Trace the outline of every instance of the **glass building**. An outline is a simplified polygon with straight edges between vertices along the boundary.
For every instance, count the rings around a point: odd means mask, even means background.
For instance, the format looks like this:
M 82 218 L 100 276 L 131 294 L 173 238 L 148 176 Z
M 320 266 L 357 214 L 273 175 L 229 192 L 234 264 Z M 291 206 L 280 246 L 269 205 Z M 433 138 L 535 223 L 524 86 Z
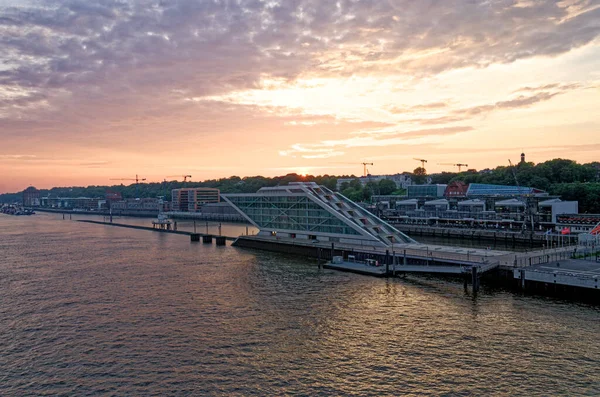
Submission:
M 467 192 L 467 196 L 471 197 L 474 196 L 513 196 L 537 194 L 538 193 L 543 193 L 543 191 L 530 187 L 510 186 L 487 184 L 471 183 L 468 188 Z
M 283 186 L 262 188 L 255 194 L 230 194 L 220 196 L 226 201 L 251 223 L 260 229 L 259 236 L 266 237 L 342 243 L 358 245 L 391 246 L 396 243 L 414 243 L 415 241 L 345 197 L 315 183 L 298 182 Z

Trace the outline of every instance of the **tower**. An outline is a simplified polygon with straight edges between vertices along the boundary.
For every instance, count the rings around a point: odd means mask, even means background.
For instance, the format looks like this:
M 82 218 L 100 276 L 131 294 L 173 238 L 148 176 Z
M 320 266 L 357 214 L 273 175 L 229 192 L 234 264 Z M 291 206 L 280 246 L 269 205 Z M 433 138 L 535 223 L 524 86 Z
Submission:
M 525 154 L 523 151 L 521 154 L 521 163 L 525 163 Z

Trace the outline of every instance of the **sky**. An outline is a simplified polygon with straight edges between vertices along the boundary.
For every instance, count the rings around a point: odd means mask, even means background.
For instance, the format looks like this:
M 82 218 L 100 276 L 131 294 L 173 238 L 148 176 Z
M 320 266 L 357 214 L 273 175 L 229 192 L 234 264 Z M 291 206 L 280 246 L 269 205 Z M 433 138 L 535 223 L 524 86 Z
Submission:
M 533 163 L 560 157 L 583 163 L 600 160 L 600 0 L 170 0 L 0 0 L 0 193 L 18 191 L 32 185 L 40 188 L 116 184 L 111 179 L 145 178 L 156 182 L 189 174 L 197 181 L 232 176 L 303 174 L 361 175 L 366 161 L 371 174 L 391 174 L 415 169 L 424 158 L 428 173 L 457 170 L 452 164 L 462 163 L 479 170 L 518 161 L 522 150 Z

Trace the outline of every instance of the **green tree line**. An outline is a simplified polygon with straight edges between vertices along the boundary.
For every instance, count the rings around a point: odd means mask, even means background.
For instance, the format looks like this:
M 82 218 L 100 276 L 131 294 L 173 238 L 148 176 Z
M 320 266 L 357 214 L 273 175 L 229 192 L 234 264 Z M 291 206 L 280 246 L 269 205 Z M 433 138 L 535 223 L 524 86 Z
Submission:
M 538 164 L 523 162 L 512 167 L 504 166 L 478 171 L 470 170 L 459 173 L 455 172 L 445 172 L 429 175 L 433 183 L 447 184 L 457 180 L 467 183 L 483 183 L 505 185 L 516 185 L 534 187 L 546 191 L 550 194 L 559 196 L 565 200 L 579 200 L 580 212 L 600 213 L 600 162 L 582 164 L 566 159 L 554 159 Z M 356 176 L 309 175 L 303 176 L 294 173 L 270 178 L 261 176 L 244 177 L 234 176 L 197 182 L 170 181 L 155 183 L 144 183 L 127 185 L 73 187 L 58 187 L 40 190 L 41 196 L 66 197 L 104 197 L 106 191 L 119 192 L 124 198 L 164 196 L 167 200 L 171 200 L 171 190 L 184 187 L 207 187 L 218 188 L 223 193 L 253 193 L 263 187 L 285 185 L 290 182 L 311 181 L 335 190 L 338 178 L 351 178 Z M 386 180 L 368 183 L 363 187 L 358 179 L 343 184 L 340 190 L 346 196 L 355 201 L 369 202 L 372 195 L 405 194 L 403 190 L 398 190 L 393 182 Z M 16 202 L 22 200 L 22 193 L 0 194 L 0 202 Z M 427 176 L 424 169 L 419 167 L 410 173 L 414 181 L 422 184 Z

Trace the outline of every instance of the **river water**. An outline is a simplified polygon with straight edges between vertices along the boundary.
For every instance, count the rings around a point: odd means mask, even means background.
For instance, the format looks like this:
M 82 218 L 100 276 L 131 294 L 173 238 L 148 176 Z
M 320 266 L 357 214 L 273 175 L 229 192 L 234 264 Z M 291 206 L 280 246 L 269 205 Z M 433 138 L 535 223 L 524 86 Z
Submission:
M 362 395 L 600 395 L 600 307 L 483 288 L 475 298 L 464 290 L 460 283 L 439 279 L 417 278 L 388 280 L 319 269 L 313 260 L 242 249 L 192 243 L 187 236 L 163 234 L 62 220 L 62 215 L 44 214 L 28 217 L 0 216 L 0 396 L 129 395 L 133 396 Z

